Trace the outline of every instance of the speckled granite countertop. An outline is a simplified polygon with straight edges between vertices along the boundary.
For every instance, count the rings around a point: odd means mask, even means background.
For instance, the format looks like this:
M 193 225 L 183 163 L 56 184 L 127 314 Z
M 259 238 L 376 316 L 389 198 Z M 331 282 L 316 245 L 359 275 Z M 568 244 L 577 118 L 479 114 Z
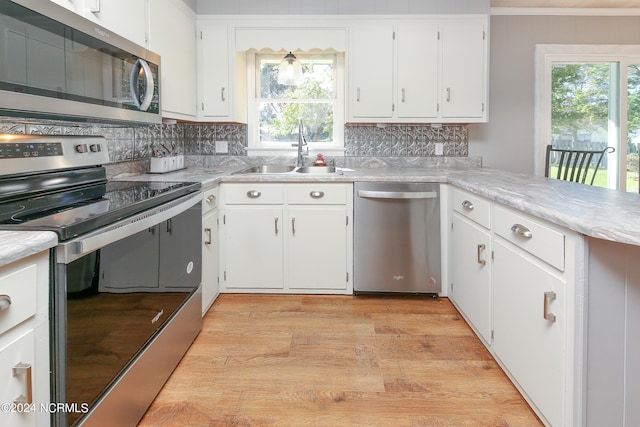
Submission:
M 383 167 L 347 168 L 339 174 L 302 174 L 293 172 L 284 174 L 257 174 L 233 175 L 241 166 L 236 165 L 216 168 L 212 170 L 194 166 L 185 170 L 161 175 L 140 174 L 120 179 L 179 181 L 200 181 L 204 188 L 218 182 L 340 182 L 376 181 L 435 182 L 447 183 L 562 226 L 587 236 L 629 244 L 640 245 L 640 195 L 528 175 L 518 174 L 488 168 L 472 167 Z
M 125 180 L 176 181 L 200 182 L 203 188 L 221 182 L 346 182 L 369 181 L 439 182 L 450 184 L 588 236 L 627 244 L 640 245 L 640 195 L 571 183 L 540 177 L 513 173 L 481 167 L 475 162 L 423 164 L 384 164 L 374 161 L 367 164 L 338 164 L 343 169 L 337 174 L 305 174 L 295 173 L 263 175 L 259 174 L 232 174 L 247 166 L 246 162 L 239 161 L 232 158 L 232 162 L 208 167 L 194 163 L 184 170 L 163 174 L 129 173 L 121 170 L 110 178 Z M 0 232 L 0 266 L 56 245 L 56 235 L 49 232 Z
M 11 231 L 0 231 L 0 267 L 29 256 L 51 248 L 57 246 L 57 237 L 55 233 L 46 231 L 21 231 L 17 232 Z

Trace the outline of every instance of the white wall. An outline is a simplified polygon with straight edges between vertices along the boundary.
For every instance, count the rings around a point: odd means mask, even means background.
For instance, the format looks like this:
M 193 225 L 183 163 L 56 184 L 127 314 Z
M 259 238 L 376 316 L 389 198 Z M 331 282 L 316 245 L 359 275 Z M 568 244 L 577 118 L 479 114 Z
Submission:
M 640 44 L 640 16 L 624 17 L 518 16 L 505 16 L 493 15 L 490 21 L 490 78 L 489 123 L 469 126 L 469 155 L 483 157 L 483 165 L 518 172 L 530 174 L 534 173 L 534 97 L 535 74 L 534 53 L 536 44 Z
M 197 0 L 197 14 L 254 14 L 258 15 L 317 14 L 407 14 L 436 13 L 489 13 L 489 0 Z

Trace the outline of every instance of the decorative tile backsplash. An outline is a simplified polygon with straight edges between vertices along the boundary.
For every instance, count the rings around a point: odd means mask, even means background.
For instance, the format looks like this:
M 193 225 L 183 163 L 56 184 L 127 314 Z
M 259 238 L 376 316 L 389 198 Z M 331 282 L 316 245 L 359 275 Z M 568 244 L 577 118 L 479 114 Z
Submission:
M 372 157 L 427 157 L 436 156 L 436 143 L 443 143 L 443 156 L 456 157 L 468 157 L 468 130 L 466 125 L 442 125 L 434 126 L 427 124 L 363 124 L 359 123 L 345 125 L 345 156 Z
M 170 153 L 193 155 L 218 156 L 247 156 L 247 125 L 233 123 L 211 124 L 186 123 L 130 126 L 122 125 L 103 125 L 84 123 L 22 119 L 10 117 L 0 117 L 0 133 L 24 134 L 83 135 L 100 135 L 106 138 L 111 162 L 133 161 Z M 436 143 L 442 143 L 443 155 L 447 157 L 468 157 L 468 129 L 466 125 L 394 124 L 372 124 L 350 123 L 345 125 L 345 157 L 429 157 L 436 156 Z M 223 154 L 215 153 L 215 141 L 227 141 L 228 153 Z

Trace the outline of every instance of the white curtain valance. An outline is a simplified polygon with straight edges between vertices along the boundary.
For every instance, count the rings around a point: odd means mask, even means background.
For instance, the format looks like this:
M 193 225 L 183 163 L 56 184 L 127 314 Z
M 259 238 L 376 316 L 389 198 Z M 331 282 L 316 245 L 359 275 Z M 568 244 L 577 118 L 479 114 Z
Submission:
M 333 50 L 339 52 L 346 52 L 346 29 L 344 28 L 235 28 L 235 47 L 236 51 L 246 51 L 252 49 L 260 50 L 264 49 L 293 51 L 297 50 L 308 51 L 315 49 L 328 50 Z

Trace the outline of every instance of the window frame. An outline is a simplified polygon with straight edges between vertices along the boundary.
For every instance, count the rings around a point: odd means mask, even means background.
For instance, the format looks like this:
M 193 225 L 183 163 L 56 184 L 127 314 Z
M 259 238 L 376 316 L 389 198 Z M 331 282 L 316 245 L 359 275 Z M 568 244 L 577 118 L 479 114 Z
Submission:
M 248 134 L 247 154 L 252 155 L 295 155 L 298 150 L 294 147 L 287 147 L 283 143 L 261 142 L 259 134 L 259 108 L 260 100 L 258 90 L 258 57 L 275 55 L 284 57 L 287 52 L 257 52 L 253 51 L 247 53 L 246 59 L 247 103 L 248 112 L 247 116 Z M 343 155 L 345 150 L 344 145 L 345 105 L 345 67 L 344 54 L 340 52 L 294 52 L 294 54 L 303 56 L 310 55 L 326 56 L 330 55 L 335 57 L 335 64 L 333 114 L 334 119 L 333 128 L 333 142 L 309 142 L 308 147 L 310 152 L 332 155 Z
M 534 148 L 534 170 L 537 175 L 544 176 L 546 147 L 551 139 L 551 97 L 552 67 L 553 63 L 569 63 L 574 62 L 595 63 L 599 62 L 606 63 L 616 62 L 620 64 L 618 87 L 620 89 L 617 95 L 619 120 L 619 126 L 615 135 L 610 135 L 617 143 L 615 153 L 608 154 L 609 158 L 608 164 L 613 166 L 614 170 L 609 175 L 609 188 L 614 188 L 620 191 L 626 191 L 627 136 L 628 132 L 627 121 L 628 114 L 627 107 L 627 90 L 628 85 L 627 70 L 628 65 L 640 63 L 640 45 L 542 45 L 536 45 L 535 52 L 535 125 Z

